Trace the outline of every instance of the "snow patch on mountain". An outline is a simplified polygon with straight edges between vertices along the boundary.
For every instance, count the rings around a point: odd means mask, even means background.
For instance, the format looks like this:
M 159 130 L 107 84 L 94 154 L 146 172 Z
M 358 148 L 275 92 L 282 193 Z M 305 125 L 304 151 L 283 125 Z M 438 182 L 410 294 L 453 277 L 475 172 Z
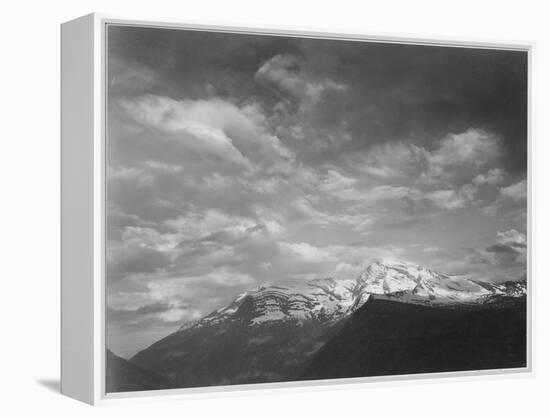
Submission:
M 475 302 L 495 294 L 495 288 L 484 286 L 464 276 L 453 276 L 442 274 L 418 265 L 406 261 L 390 260 L 382 260 L 371 264 L 358 278 L 362 291 L 372 294 L 411 303 L 439 303 L 437 304 Z

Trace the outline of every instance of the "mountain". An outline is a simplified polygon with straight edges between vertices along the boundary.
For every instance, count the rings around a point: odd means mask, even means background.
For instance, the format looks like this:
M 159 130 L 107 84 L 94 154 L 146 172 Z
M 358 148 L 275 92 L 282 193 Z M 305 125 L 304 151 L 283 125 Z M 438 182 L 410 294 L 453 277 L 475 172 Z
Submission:
M 526 281 L 508 282 L 501 284 L 494 284 L 470 279 L 465 276 L 453 276 L 436 272 L 427 268 L 405 261 L 386 259 L 371 264 L 357 279 L 358 293 L 365 293 L 371 295 L 377 295 L 379 299 L 387 299 L 410 303 L 439 305 L 447 304 L 483 303 L 497 296 L 520 296 L 526 293 Z
M 355 279 L 339 279 L 329 278 L 312 280 L 300 285 L 286 286 L 262 286 L 255 290 L 242 293 L 234 301 L 199 320 L 183 324 L 179 332 L 194 328 L 218 324 L 235 319 L 241 305 L 247 300 L 251 305 L 247 318 L 251 325 L 281 321 L 301 322 L 311 320 L 320 322 L 335 321 L 348 316 L 364 304 L 371 295 L 377 295 L 379 299 L 385 298 L 410 303 L 433 304 L 482 303 L 496 296 L 519 296 L 525 294 L 526 288 L 525 281 L 496 284 L 472 280 L 464 276 L 453 276 L 439 273 L 413 263 L 385 258 L 372 263 Z
M 337 280 L 333 278 L 311 280 L 303 285 L 285 286 L 261 286 L 256 290 L 243 293 L 228 305 L 213 312 L 200 320 L 183 325 L 179 331 L 183 331 L 187 329 L 218 324 L 238 318 L 245 319 L 252 325 L 258 325 L 277 321 L 302 323 L 311 320 L 319 322 L 334 321 L 348 315 L 356 309 L 361 300 L 356 293 L 357 285 L 356 280 Z M 239 308 L 246 301 L 249 305 L 245 318 Z
M 388 335 L 392 333 L 392 320 L 401 325 L 403 312 L 422 313 L 432 313 L 435 324 L 440 311 L 445 319 L 447 312 L 475 312 L 482 317 L 486 313 L 483 309 L 493 310 L 500 309 L 502 300 L 520 300 L 526 293 L 525 282 L 512 282 L 493 284 L 472 280 L 464 276 L 449 276 L 406 261 L 384 259 L 370 264 L 356 279 L 316 279 L 303 284 L 291 286 L 262 286 L 257 289 L 243 293 L 230 303 L 197 321 L 183 324 L 179 330 L 131 357 L 130 362 L 144 370 L 152 370 L 166 377 L 174 387 L 187 387 L 284 381 L 316 376 L 313 371 L 325 358 L 324 349 L 342 338 L 342 333 L 365 311 L 385 303 L 394 306 L 395 318 L 371 314 L 363 325 L 378 321 L 387 329 Z M 430 327 L 431 315 L 425 315 L 427 323 L 412 323 L 421 334 Z M 447 325 L 456 326 L 464 318 L 452 316 L 454 322 Z M 355 346 L 360 351 L 364 340 Z M 428 345 L 428 337 L 422 337 Z
M 513 368 L 526 366 L 526 350 L 527 320 L 526 297 L 503 297 L 497 302 L 474 305 L 447 305 L 425 306 L 414 304 L 406 304 L 374 297 L 353 315 L 336 335 L 312 356 L 300 378 L 306 380 L 458 371 Z
M 305 360 L 329 340 L 339 328 L 342 319 L 353 311 L 355 298 L 351 294 L 352 282 L 323 279 L 312 281 L 302 286 L 264 286 L 254 291 L 241 294 L 231 303 L 196 322 L 184 325 L 177 331 L 135 355 L 131 360 L 135 365 L 164 374 L 178 387 L 186 387 L 279 381 L 287 380 L 289 376 L 298 377 Z
M 144 390 L 163 389 L 171 386 L 170 382 L 164 377 L 153 372 L 144 369 L 135 365 L 107 350 L 106 355 L 106 392 L 120 392 Z

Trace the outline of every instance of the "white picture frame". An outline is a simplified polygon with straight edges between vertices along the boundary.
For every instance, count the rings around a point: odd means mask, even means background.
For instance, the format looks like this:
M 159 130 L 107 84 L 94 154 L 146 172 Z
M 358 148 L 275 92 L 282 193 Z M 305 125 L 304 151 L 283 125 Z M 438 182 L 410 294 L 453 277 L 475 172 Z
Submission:
M 61 348 L 61 390 L 63 394 L 93 405 L 113 403 L 125 398 L 202 395 L 222 392 L 263 389 L 293 388 L 315 385 L 333 385 L 415 379 L 471 378 L 475 376 L 533 372 L 532 322 L 534 282 L 531 273 L 531 186 L 532 182 L 531 93 L 530 89 L 533 45 L 517 42 L 494 43 L 477 40 L 421 39 L 403 36 L 378 36 L 370 34 L 339 34 L 275 28 L 244 28 L 222 27 L 171 22 L 128 20 L 96 14 L 91 14 L 62 24 L 61 29 L 61 145 L 61 212 L 62 271 Z M 397 43 L 522 50 L 528 52 L 528 129 L 527 276 L 529 290 L 527 294 L 527 367 L 496 370 L 466 371 L 393 376 L 352 378 L 297 382 L 251 384 L 243 385 L 114 393 L 105 393 L 105 284 L 106 148 L 105 144 L 106 102 L 106 46 L 105 27 L 109 24 L 148 26 L 219 32 Z

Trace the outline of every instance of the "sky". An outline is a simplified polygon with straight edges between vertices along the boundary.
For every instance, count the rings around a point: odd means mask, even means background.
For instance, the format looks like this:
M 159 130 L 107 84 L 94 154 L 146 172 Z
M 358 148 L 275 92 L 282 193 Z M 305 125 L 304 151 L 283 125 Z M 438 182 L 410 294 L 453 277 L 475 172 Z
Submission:
M 239 293 L 266 284 L 293 284 L 321 277 L 354 278 L 375 259 L 390 257 L 415 262 L 440 272 L 494 282 L 526 278 L 527 137 L 527 53 L 520 51 L 479 49 L 208 32 L 109 25 L 107 85 L 107 346 L 127 358 L 191 320 L 195 320 L 232 301 Z

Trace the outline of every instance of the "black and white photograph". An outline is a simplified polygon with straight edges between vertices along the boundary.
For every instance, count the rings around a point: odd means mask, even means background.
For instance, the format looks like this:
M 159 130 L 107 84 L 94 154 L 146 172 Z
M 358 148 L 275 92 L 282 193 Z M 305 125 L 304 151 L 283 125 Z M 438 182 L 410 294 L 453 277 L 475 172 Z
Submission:
M 528 54 L 526 50 L 392 41 L 190 29 L 113 23 L 106 26 L 105 121 L 106 180 L 105 353 L 106 393 L 323 380 L 526 368 L 528 360 L 528 156 Z

